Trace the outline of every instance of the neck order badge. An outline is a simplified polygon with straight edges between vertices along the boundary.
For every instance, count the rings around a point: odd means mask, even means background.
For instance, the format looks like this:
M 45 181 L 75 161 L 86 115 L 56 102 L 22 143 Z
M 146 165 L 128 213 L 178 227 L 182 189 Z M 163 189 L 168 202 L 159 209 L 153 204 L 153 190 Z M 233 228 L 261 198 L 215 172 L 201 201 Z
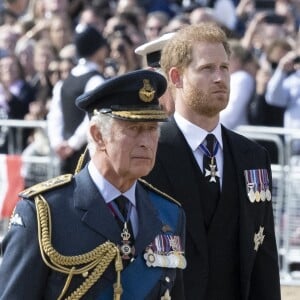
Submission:
M 214 135 L 209 133 L 206 137 L 205 142 L 206 140 L 206 146 L 203 142 L 200 146 L 200 148 L 204 154 L 203 159 L 203 170 L 205 170 L 205 177 L 209 177 L 210 175 L 210 179 L 209 182 L 213 182 L 217 183 L 216 177 L 220 177 L 219 173 L 217 169 L 215 155 L 217 154 L 219 147 L 219 145 Z
M 135 252 L 134 246 L 131 245 L 133 238 L 133 233 L 130 220 L 131 211 L 132 207 L 132 203 L 125 197 L 121 195 L 115 199 L 114 202 L 115 205 L 113 207 L 120 226 L 122 230 L 121 236 L 122 240 L 122 245 L 120 246 L 120 250 L 122 254 L 122 258 L 126 260 L 131 259 Z

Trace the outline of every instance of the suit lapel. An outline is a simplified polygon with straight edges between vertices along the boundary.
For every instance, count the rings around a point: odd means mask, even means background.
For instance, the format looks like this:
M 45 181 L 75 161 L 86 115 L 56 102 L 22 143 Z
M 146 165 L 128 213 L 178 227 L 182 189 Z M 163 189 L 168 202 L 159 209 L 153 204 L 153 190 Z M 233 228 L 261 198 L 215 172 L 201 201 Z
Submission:
M 241 283 L 242 289 L 246 290 L 245 283 L 249 280 L 253 266 L 254 261 L 256 252 L 252 251 L 254 246 L 253 237 L 253 228 L 252 228 L 254 217 L 251 211 L 247 205 L 249 201 L 246 194 L 246 189 L 243 172 L 245 169 L 254 168 L 253 163 L 254 159 L 247 159 L 251 153 L 256 153 L 249 147 L 249 143 L 243 143 L 240 137 L 237 139 L 237 134 L 223 127 L 223 138 L 227 139 L 228 145 L 231 150 L 235 169 L 237 170 L 237 176 L 238 180 L 237 184 L 238 188 L 239 203 L 240 209 L 240 232 L 239 236 L 240 242 L 240 251 Z M 248 167 L 248 163 L 252 163 L 252 165 Z
M 137 183 L 136 192 L 137 207 L 138 217 L 138 232 L 137 236 L 135 240 L 135 249 L 137 253 L 141 254 L 145 249 L 154 239 L 161 231 L 163 225 L 161 221 L 155 208 L 154 208 L 147 192 L 139 183 Z
M 97 189 L 90 176 L 86 166 L 76 177 L 76 188 L 74 192 L 74 205 L 78 210 L 82 221 L 93 230 L 97 232 L 103 236 L 105 240 L 109 240 L 115 243 L 118 243 L 120 239 L 120 229 L 118 225 L 115 221 L 113 216 L 105 202 L 102 196 Z M 112 224 L 108 227 L 107 224 Z
M 165 126 L 165 128 L 162 132 L 162 142 L 168 146 L 168 151 L 162 151 L 163 156 L 158 158 L 162 160 L 172 186 L 175 186 L 177 192 L 174 196 L 182 205 L 188 216 L 190 216 L 186 221 L 186 228 L 189 232 L 197 246 L 198 250 L 203 249 L 203 244 L 206 244 L 206 234 L 204 226 L 204 218 L 202 213 L 201 200 L 201 192 L 199 188 L 198 175 L 200 171 L 192 152 L 183 135 L 173 118 Z M 184 175 L 188 173 L 188 177 Z
M 103 236 L 104 240 L 109 240 L 116 244 L 120 244 L 120 236 L 121 232 L 119 227 L 101 195 L 92 181 L 86 167 L 85 169 L 76 176 L 76 184 L 77 186 L 74 192 L 74 203 L 75 207 L 80 213 L 82 221 L 93 230 L 97 232 Z M 147 245 L 149 245 L 154 240 L 155 236 L 161 232 L 162 224 L 157 212 L 153 206 L 146 190 L 143 189 L 139 183 L 137 183 L 136 194 L 138 218 L 138 233 L 135 242 L 135 248 L 137 253 L 142 253 Z

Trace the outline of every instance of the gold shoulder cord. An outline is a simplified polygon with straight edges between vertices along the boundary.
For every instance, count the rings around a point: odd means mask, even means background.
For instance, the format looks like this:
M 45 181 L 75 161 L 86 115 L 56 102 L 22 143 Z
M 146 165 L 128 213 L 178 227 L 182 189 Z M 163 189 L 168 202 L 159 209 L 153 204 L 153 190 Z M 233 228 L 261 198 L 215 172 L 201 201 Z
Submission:
M 70 256 L 64 256 L 57 252 L 53 247 L 51 243 L 51 220 L 50 209 L 47 202 L 40 194 L 35 197 L 35 202 L 37 213 L 38 237 L 41 254 L 43 260 L 48 267 L 54 270 L 68 275 L 68 276 L 63 289 L 57 300 L 61 300 L 67 290 L 74 275 L 80 274 L 84 277 L 86 277 L 85 281 L 69 296 L 64 299 L 71 300 L 81 299 L 86 292 L 99 280 L 103 273 L 115 257 L 115 267 L 117 274 L 117 280 L 114 286 L 114 300 L 118 300 L 121 299 L 122 289 L 120 277 L 120 272 L 122 271 L 123 267 L 122 261 L 118 247 L 113 243 L 108 241 L 98 246 L 93 250 L 82 255 Z
M 76 174 L 81 170 L 85 156 L 86 156 L 88 149 L 87 145 L 84 151 L 80 156 L 76 166 L 74 174 Z

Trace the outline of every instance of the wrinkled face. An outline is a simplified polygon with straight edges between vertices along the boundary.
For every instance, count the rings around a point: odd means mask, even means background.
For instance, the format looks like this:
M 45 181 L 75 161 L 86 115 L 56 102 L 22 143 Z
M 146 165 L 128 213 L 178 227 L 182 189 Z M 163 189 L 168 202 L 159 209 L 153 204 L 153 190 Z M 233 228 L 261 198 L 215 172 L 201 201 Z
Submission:
M 183 71 L 182 82 L 181 97 L 185 106 L 196 113 L 210 117 L 216 115 L 227 106 L 229 97 L 229 85 L 230 81 L 229 64 L 229 59 L 222 44 L 202 42 L 199 42 L 194 45 L 192 60 L 188 67 Z
M 106 156 L 106 160 L 118 177 L 122 177 L 130 180 L 139 178 L 146 175 L 150 172 L 154 165 L 156 153 L 159 134 L 159 126 L 158 122 L 133 122 L 120 120 L 116 120 L 112 125 L 110 137 L 104 138 Z

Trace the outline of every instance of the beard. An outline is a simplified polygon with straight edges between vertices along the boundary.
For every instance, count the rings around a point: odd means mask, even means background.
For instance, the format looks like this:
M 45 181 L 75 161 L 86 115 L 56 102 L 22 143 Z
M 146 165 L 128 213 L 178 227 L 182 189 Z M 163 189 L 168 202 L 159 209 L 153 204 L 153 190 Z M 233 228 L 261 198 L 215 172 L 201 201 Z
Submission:
M 202 115 L 209 117 L 213 117 L 221 111 L 227 106 L 229 98 L 228 88 L 223 85 L 222 89 L 227 91 L 226 93 L 214 94 L 215 93 L 206 92 L 202 89 L 192 86 L 187 89 L 185 93 L 185 100 L 188 106 L 195 112 Z

